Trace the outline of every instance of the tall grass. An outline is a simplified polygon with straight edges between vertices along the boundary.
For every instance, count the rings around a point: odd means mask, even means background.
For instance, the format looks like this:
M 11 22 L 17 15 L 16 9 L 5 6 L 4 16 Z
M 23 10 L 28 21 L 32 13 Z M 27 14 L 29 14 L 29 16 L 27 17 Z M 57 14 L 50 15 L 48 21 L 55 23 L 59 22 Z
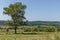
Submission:
M 10 34 L 0 35 L 0 40 L 60 40 L 60 33 L 58 32 L 54 32 L 52 33 L 45 33 L 47 34 L 44 33 L 40 35 L 41 34 L 32 35 L 30 35 L 26 34 L 28 35 L 18 34 Z

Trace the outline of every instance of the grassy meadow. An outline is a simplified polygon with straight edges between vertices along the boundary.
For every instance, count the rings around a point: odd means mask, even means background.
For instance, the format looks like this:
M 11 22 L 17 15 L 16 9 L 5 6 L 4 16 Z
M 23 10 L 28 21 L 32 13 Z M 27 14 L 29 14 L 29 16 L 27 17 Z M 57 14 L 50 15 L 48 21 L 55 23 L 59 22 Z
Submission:
M 52 33 L 45 33 L 41 34 L 31 35 L 25 34 L 27 35 L 21 34 L 8 34 L 0 35 L 0 40 L 60 40 L 60 33 L 54 32 Z
M 9 29 L 9 31 L 8 32 L 6 30 L 8 26 L 0 26 L 0 28 L 2 27 L 2 29 L 0 29 L 0 40 L 60 40 L 60 32 L 52 30 L 51 28 L 50 29 L 48 28 L 49 31 L 51 30 L 52 32 L 46 32 L 47 29 L 45 27 L 43 29 L 40 27 L 40 29 L 42 29 L 43 31 L 40 30 L 40 31 L 36 29 L 39 29 L 39 28 L 37 28 L 37 26 L 32 26 L 30 27 L 30 26 L 20 26 L 19 29 L 17 29 L 17 32 L 18 34 L 14 34 L 14 29 Z M 41 32 L 40 31 L 41 31 Z

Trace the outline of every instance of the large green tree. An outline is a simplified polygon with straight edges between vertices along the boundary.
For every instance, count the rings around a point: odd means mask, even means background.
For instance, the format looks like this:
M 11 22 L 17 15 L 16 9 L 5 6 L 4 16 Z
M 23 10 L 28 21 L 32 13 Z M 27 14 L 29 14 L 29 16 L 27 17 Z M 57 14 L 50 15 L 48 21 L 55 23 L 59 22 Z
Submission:
M 8 15 L 11 16 L 12 20 L 13 21 L 9 23 L 13 25 L 15 29 L 15 33 L 17 33 L 16 29 L 17 31 L 17 26 L 23 25 L 24 23 L 24 19 L 27 19 L 24 17 L 26 6 L 27 5 L 25 5 L 20 2 L 15 2 L 17 3 L 11 4 L 7 7 L 3 8 L 4 10 L 4 12 L 3 13 Z

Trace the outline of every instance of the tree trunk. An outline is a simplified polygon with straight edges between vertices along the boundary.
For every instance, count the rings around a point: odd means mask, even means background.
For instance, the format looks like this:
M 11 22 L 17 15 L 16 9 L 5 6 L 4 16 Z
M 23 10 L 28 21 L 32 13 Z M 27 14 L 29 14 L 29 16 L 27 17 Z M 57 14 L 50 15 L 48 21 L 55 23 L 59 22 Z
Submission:
M 17 34 L 17 26 L 15 26 L 15 34 Z

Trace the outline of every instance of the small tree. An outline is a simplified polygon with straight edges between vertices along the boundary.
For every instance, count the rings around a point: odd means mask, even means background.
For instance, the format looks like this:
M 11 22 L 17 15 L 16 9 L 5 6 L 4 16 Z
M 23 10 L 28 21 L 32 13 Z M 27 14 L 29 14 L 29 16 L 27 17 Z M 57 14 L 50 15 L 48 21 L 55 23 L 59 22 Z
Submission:
M 16 30 L 17 30 L 17 26 L 23 25 L 24 23 L 24 21 L 23 20 L 27 18 L 24 17 L 25 11 L 24 11 L 26 7 L 26 5 L 25 5 L 20 2 L 16 2 L 15 4 L 11 4 L 7 7 L 4 8 L 4 12 L 3 13 L 8 15 L 11 16 L 12 20 L 13 21 L 9 22 L 12 26 L 12 23 L 14 27 L 15 25 L 15 35 L 17 33 Z

